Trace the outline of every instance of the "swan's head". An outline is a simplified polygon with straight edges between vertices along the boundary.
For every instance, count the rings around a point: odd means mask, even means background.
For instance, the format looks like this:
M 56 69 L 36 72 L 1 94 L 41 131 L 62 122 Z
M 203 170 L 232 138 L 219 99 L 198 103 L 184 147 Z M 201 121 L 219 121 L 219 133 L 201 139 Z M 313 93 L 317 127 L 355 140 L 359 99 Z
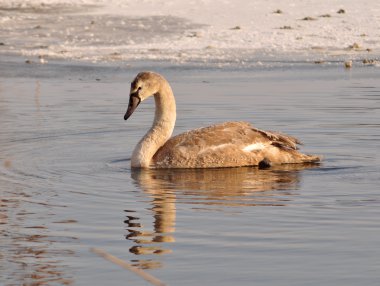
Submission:
M 161 83 L 164 80 L 162 76 L 156 73 L 152 72 L 140 72 L 131 83 L 130 95 L 128 108 L 124 116 L 124 120 L 127 120 L 129 118 L 140 103 L 147 98 L 155 94 L 159 91 Z

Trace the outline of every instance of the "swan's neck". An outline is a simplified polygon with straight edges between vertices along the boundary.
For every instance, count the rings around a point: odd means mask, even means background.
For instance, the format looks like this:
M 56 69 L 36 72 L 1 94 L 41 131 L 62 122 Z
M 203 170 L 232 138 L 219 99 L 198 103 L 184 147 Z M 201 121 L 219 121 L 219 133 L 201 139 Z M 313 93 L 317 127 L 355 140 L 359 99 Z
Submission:
M 148 168 L 150 167 L 152 158 L 159 148 L 164 145 L 166 141 L 170 138 L 174 128 L 176 117 L 176 108 L 175 101 L 172 90 L 168 83 L 166 81 L 161 84 L 160 90 L 154 95 L 155 101 L 155 115 L 153 124 L 150 129 L 140 141 L 134 149 L 131 160 L 131 167 L 137 167 Z

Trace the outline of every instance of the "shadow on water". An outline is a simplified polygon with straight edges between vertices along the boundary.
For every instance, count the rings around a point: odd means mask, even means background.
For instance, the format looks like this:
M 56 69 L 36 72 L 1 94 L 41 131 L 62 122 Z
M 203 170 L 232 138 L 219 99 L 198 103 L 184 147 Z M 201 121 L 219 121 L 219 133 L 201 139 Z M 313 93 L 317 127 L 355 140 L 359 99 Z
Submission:
M 175 242 L 176 206 L 180 204 L 191 205 L 192 209 L 196 210 L 225 212 L 226 210 L 240 212 L 240 207 L 267 206 L 286 206 L 299 187 L 303 170 L 307 168 L 314 168 L 320 165 L 287 165 L 265 170 L 250 167 L 238 168 L 203 169 L 190 169 L 146 170 L 132 169 L 131 176 L 137 187 L 150 201 L 150 207 L 153 223 L 153 230 L 149 231 L 144 229 L 136 210 L 125 210 L 126 214 L 125 224 L 128 232 L 125 237 L 135 244 L 128 250 L 135 255 L 158 255 L 167 254 L 173 252 L 167 244 Z M 162 264 L 154 259 L 140 260 L 133 260 L 134 265 L 146 269 L 161 268 Z

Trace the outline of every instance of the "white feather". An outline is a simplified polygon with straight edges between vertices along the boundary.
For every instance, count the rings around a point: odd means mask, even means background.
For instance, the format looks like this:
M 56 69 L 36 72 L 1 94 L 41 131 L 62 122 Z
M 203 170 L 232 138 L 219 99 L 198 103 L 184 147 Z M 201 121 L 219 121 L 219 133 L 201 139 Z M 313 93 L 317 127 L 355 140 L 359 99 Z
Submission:
M 242 149 L 243 151 L 248 152 L 261 150 L 265 148 L 266 146 L 265 144 L 261 143 L 256 143 L 248 145 Z

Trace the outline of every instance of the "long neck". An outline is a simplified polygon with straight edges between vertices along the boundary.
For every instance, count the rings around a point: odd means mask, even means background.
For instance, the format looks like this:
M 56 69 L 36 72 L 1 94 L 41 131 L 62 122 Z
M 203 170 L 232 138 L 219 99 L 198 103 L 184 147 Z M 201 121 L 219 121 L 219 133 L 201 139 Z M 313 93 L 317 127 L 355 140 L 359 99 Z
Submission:
M 154 95 L 155 101 L 155 115 L 153 124 L 150 129 L 140 141 L 134 149 L 131 160 L 131 166 L 134 167 L 150 168 L 151 160 L 159 148 L 164 145 L 166 141 L 170 138 L 174 128 L 176 117 L 176 108 L 174 96 L 169 84 L 166 81 L 161 83 L 161 87 L 158 92 Z

